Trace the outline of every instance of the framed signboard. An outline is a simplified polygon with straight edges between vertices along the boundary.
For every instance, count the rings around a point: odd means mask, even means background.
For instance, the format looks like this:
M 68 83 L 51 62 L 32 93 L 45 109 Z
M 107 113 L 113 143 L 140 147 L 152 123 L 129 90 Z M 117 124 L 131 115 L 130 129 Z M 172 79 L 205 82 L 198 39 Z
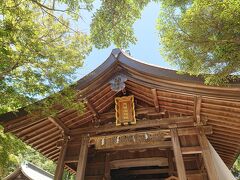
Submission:
M 116 124 L 117 126 L 122 125 L 136 124 L 135 112 L 134 103 L 134 96 L 122 96 L 124 97 L 119 97 L 115 98 L 115 102 L 116 118 Z

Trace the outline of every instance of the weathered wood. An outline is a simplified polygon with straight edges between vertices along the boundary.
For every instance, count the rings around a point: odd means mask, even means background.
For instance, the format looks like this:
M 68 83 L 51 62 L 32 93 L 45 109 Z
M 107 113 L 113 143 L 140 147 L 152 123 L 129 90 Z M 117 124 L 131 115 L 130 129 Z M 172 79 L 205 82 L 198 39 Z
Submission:
M 57 166 L 55 172 L 54 180 L 61 180 L 62 178 L 63 173 L 64 169 L 64 159 L 66 154 L 68 142 L 68 137 L 64 137 L 64 141 L 65 140 L 63 145 L 62 146 L 60 150 L 60 153 L 58 159 Z
M 44 137 L 57 131 L 59 131 L 60 136 L 61 134 L 61 133 L 58 128 L 54 127 L 53 128 L 45 129 L 41 129 L 37 130 L 30 134 L 21 138 L 27 143 L 31 143 L 40 139 Z
M 155 108 L 157 112 L 160 112 L 160 108 L 157 95 L 157 90 L 155 89 L 151 89 L 153 98 L 153 103 L 154 101 Z
M 157 157 L 165 157 L 166 153 L 165 154 L 165 150 L 160 150 L 157 148 L 153 149 L 148 149 L 144 151 L 139 150 L 135 150 L 117 151 L 107 151 L 106 153 L 111 153 L 110 160 L 111 161 L 118 159 L 132 159 L 136 158 Z M 103 163 L 99 166 L 104 167 L 104 161 L 105 157 L 103 156 L 105 153 L 106 152 L 102 152 L 98 151 L 96 155 L 95 153 L 95 157 L 93 161 L 89 160 L 87 164 L 87 167 L 96 167 L 96 164 L 101 163 L 99 162 Z M 78 155 L 73 154 L 72 155 L 71 150 L 74 151 L 74 148 L 70 148 L 70 155 L 69 153 L 67 157 L 66 155 L 65 162 L 68 163 L 73 162 L 77 162 L 78 160 Z M 92 159 L 92 157 L 94 153 L 90 153 L 89 151 L 89 155 Z M 101 157 L 99 156 L 99 154 L 102 154 L 101 159 L 96 159 Z
M 76 178 L 76 180 L 84 180 L 85 174 L 86 165 L 87 161 L 88 149 L 89 138 L 86 136 L 85 135 L 82 139 L 81 144 L 79 155 L 77 167 Z
M 202 97 L 200 96 L 195 96 L 194 103 L 195 101 L 194 108 L 194 117 L 197 124 L 200 124 L 201 120 L 201 107 Z
M 48 119 L 62 131 L 67 135 L 69 132 L 69 128 L 59 119 L 55 117 L 48 117 Z
M 148 131 L 141 132 L 123 133 L 119 133 L 111 135 L 97 136 L 90 137 L 91 146 L 92 145 L 94 145 L 97 150 L 111 150 L 117 149 L 115 150 L 129 148 L 131 149 L 135 147 L 144 147 L 142 148 L 156 147 L 160 144 L 161 148 L 165 143 L 166 139 L 171 136 L 170 135 L 169 130 L 156 130 L 152 131 L 148 130 Z
M 14 124 L 10 124 L 4 128 L 4 133 L 10 132 L 17 133 L 20 131 L 28 129 L 30 129 L 34 126 L 40 126 L 46 122 L 47 120 L 47 118 L 40 118 L 36 119 L 32 117 L 33 118 L 29 117 L 28 118 L 19 122 Z
M 171 132 L 171 136 L 173 145 L 173 148 L 175 160 L 177 171 L 178 176 L 179 180 L 187 180 L 185 167 L 182 155 L 181 150 L 178 134 L 177 129 L 175 128 L 173 128 L 169 131 Z
M 177 131 L 179 136 L 193 135 L 197 135 L 198 133 L 198 131 L 196 127 L 189 127 L 187 128 L 178 128 Z M 172 147 L 171 142 L 169 141 L 161 141 L 163 142 L 159 142 L 159 144 L 154 145 L 149 145 L 145 147 L 149 148 L 156 147 L 156 145 L 158 145 L 162 147 L 163 148 Z M 80 145 L 79 140 L 82 140 L 77 137 L 72 137 L 73 141 L 72 139 L 69 143 L 69 146 L 78 146 Z M 205 134 L 212 134 L 212 127 L 210 126 L 203 126 L 203 127 Z M 151 132 L 159 132 L 168 133 L 171 131 L 168 129 L 164 129 L 160 130 L 149 130 L 150 133 Z M 138 149 L 143 149 L 142 146 L 143 145 L 135 145 L 136 144 L 128 146 L 131 150 L 135 148 Z M 127 133 L 133 135 L 139 133 L 144 133 L 149 132 L 147 131 L 136 131 L 132 133 Z M 115 133 L 115 136 L 119 135 L 120 136 L 124 135 L 126 133 Z M 166 138 L 171 138 L 171 135 L 169 134 L 167 134 L 163 137 Z M 103 138 L 106 136 L 94 136 L 99 138 Z M 116 149 L 122 150 L 127 148 L 123 147 L 122 148 L 118 148 Z
M 214 165 L 214 164 L 210 150 L 207 138 L 205 135 L 204 131 L 201 125 L 200 127 L 199 125 L 198 129 L 199 133 L 198 137 L 200 146 L 201 146 L 202 150 L 202 154 L 206 170 L 207 170 L 207 175 L 208 173 L 209 180 L 218 180 L 218 178 L 215 166 Z
M 168 128 L 168 125 L 171 124 L 178 124 L 179 127 L 181 127 L 181 123 L 193 123 L 193 116 L 188 116 L 184 117 L 180 117 L 166 118 L 151 120 L 139 120 L 138 119 L 137 124 L 133 125 L 116 127 L 116 125 L 114 124 L 110 124 L 104 125 L 98 128 L 93 127 L 81 128 L 77 128 L 70 131 L 69 134 L 72 135 L 84 134 L 91 133 L 97 134 L 100 133 L 117 131 L 133 129 L 148 128 L 155 127 L 153 128 L 159 127 L 164 128 Z
M 170 141 L 161 141 L 163 142 L 159 142 L 157 145 L 157 143 L 153 144 L 145 145 L 144 146 L 140 145 L 131 145 L 119 147 L 109 149 L 101 150 L 103 151 L 107 151 L 120 150 L 118 151 L 122 150 L 120 151 L 125 150 L 139 150 L 153 148 L 157 148 L 164 149 L 171 148 L 172 146 L 172 142 Z
M 171 149 L 169 149 L 167 150 L 168 156 L 168 164 L 169 168 L 168 172 L 169 176 L 175 175 L 174 174 L 174 170 L 173 157 L 173 153 Z
M 160 168 L 162 169 L 138 169 L 134 170 L 136 169 L 133 170 L 129 169 L 122 172 L 121 171 L 114 174 L 117 175 L 138 175 L 153 174 L 163 174 L 168 173 L 169 169 L 165 168 Z
M 143 114 L 147 114 L 151 113 L 150 114 L 155 112 L 155 108 L 153 107 L 140 107 L 135 109 L 136 116 Z M 111 112 L 107 112 L 99 114 L 101 120 L 102 119 L 110 119 L 115 118 L 115 111 Z
M 51 142 L 52 139 L 56 140 L 56 139 L 60 138 L 60 135 L 58 131 L 54 132 L 56 133 L 51 133 L 43 138 L 33 141 L 35 142 L 30 143 L 31 145 L 32 146 L 38 148 L 40 146 L 49 142 Z
M 197 146 L 193 147 L 182 147 L 181 150 L 182 154 L 198 154 L 202 153 L 201 147 L 200 146 Z
M 44 130 L 44 129 L 47 130 L 45 129 L 49 130 L 53 128 L 55 128 L 55 126 L 51 123 L 47 123 L 47 121 L 44 121 L 43 126 L 42 123 L 40 127 L 39 124 L 29 127 L 31 128 L 24 129 L 16 133 L 17 136 L 23 136 L 21 137 L 27 136 L 31 136 L 32 134 L 36 134 L 36 130 L 37 132 L 41 131 L 40 132 Z
M 163 157 L 154 157 L 152 158 L 143 158 L 133 159 L 115 160 L 110 162 L 111 169 L 115 169 L 131 167 L 136 167 L 153 166 L 168 166 L 168 159 Z
M 197 135 L 198 133 L 198 132 L 197 128 L 193 127 L 188 127 L 190 128 L 178 128 L 177 131 L 179 136 L 193 135 Z M 203 132 L 204 130 L 205 134 L 209 134 L 208 135 L 213 133 L 212 126 L 203 126 Z
M 89 110 L 92 112 L 93 116 L 97 118 L 98 119 L 100 119 L 100 117 L 98 113 L 92 103 L 86 98 L 86 100 L 85 98 L 86 104 Z
M 104 176 L 103 180 L 111 180 L 111 176 L 110 171 L 111 173 L 110 162 L 110 153 L 106 153 L 105 162 L 104 172 Z

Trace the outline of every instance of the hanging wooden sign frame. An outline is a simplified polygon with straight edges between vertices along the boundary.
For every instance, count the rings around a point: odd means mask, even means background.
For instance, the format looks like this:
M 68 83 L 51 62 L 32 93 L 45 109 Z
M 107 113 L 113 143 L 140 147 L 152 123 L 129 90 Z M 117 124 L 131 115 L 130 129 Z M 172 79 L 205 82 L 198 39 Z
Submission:
M 134 96 L 122 96 L 124 97 L 119 97 L 115 98 L 115 106 L 116 126 L 124 125 L 135 124 L 136 124 L 135 110 L 134 103 Z

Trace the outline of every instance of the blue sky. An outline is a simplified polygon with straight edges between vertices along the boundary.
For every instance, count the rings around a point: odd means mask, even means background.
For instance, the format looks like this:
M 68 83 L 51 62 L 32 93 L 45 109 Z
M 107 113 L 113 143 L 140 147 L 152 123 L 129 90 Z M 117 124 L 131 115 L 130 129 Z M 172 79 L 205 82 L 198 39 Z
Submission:
M 174 69 L 168 63 L 164 61 L 160 54 L 160 46 L 159 42 L 158 33 L 156 29 L 156 21 L 159 14 L 160 4 L 152 2 L 145 8 L 140 19 L 134 24 L 134 28 L 135 34 L 138 40 L 138 41 L 135 45 L 131 45 L 128 49 L 133 57 L 142 61 L 150 64 L 154 64 L 162 67 Z M 77 75 L 77 80 L 93 70 L 98 66 L 104 62 L 111 52 L 112 49 L 116 47 L 112 46 L 105 49 L 98 49 L 94 48 L 90 55 L 86 58 L 84 62 L 84 66 L 78 70 Z M 89 32 L 89 27 L 91 14 L 84 12 L 82 15 L 84 22 L 80 23 L 81 30 L 85 32 Z M 99 6 L 99 4 L 96 5 Z

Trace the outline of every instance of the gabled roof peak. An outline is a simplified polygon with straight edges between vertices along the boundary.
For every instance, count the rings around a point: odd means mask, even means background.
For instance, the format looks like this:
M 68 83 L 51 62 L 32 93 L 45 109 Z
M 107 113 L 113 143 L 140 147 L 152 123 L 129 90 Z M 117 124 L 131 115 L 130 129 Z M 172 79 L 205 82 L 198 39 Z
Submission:
M 122 52 L 124 51 L 118 48 L 114 48 L 116 49 L 113 49 L 111 53 L 116 59 L 117 61 L 117 58 L 121 52 Z

